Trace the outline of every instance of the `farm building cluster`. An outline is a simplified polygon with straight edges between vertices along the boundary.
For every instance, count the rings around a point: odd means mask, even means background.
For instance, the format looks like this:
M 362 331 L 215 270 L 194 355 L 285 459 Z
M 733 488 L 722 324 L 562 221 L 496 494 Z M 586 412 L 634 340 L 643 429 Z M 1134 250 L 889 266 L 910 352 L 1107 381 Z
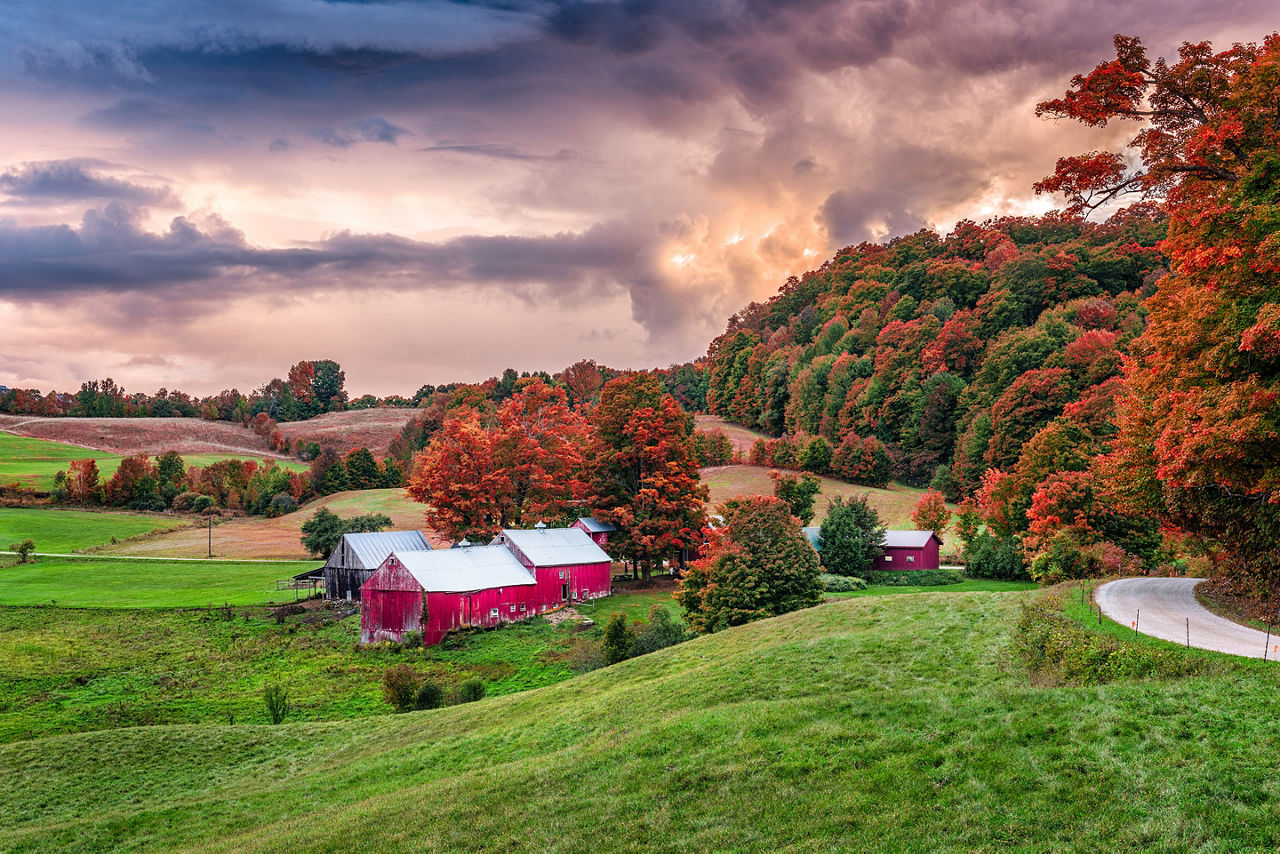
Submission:
M 417 633 L 426 645 L 438 644 L 448 632 L 466 628 L 486 628 L 542 614 L 570 604 L 609 596 L 611 589 L 611 558 L 603 548 L 613 527 L 592 518 L 581 518 L 568 528 L 549 528 L 540 522 L 533 530 L 503 530 L 487 544 L 472 544 L 465 539 L 449 548 L 434 548 L 421 531 L 345 534 L 322 569 L 326 598 L 361 602 L 361 642 L 402 642 L 409 633 Z M 882 569 L 911 571 L 939 568 L 939 539 L 933 531 L 886 531 L 883 542 Z M 803 529 L 816 550 L 819 546 L 819 528 Z
M 437 644 L 449 631 L 472 627 L 489 627 L 542 614 L 567 604 L 607 597 L 611 587 L 611 557 L 601 548 L 613 527 L 593 519 L 581 519 L 568 528 L 549 528 L 540 523 L 532 530 L 502 530 L 487 546 L 462 541 L 449 548 L 433 549 L 427 539 L 416 531 L 345 535 L 323 569 L 327 598 L 361 601 L 361 642 L 402 641 L 409 632 L 420 633 L 424 644 Z

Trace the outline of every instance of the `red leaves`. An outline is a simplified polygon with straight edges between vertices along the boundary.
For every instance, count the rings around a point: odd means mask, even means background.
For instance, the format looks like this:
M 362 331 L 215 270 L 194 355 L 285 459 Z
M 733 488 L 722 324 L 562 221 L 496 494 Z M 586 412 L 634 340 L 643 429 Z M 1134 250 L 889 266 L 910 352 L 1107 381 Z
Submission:
M 1067 213 L 1080 214 L 1112 198 L 1124 189 L 1132 179 L 1126 177 L 1126 164 L 1122 155 L 1112 152 L 1095 151 L 1085 155 L 1060 158 L 1057 162 L 1054 175 L 1035 183 L 1033 188 L 1037 194 L 1052 193 L 1062 193 L 1068 197 Z

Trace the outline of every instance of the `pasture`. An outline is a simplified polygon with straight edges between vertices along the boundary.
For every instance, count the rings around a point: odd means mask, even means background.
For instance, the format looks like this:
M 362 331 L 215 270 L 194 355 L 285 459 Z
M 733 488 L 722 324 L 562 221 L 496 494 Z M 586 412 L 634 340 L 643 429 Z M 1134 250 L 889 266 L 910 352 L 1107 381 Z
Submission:
M 535 851 L 637 850 L 655 845 L 671 851 L 882 850 L 1274 850 L 1280 842 L 1280 786 L 1271 759 L 1280 749 L 1280 731 L 1274 725 L 1274 668 L 1220 657 L 1202 676 L 1081 686 L 1032 680 L 1007 654 L 1024 593 L 977 592 L 855 598 L 740 627 L 541 688 L 445 709 L 331 723 L 237 724 L 146 727 L 42 738 L 0 746 L 0 848 L 26 850 L 206 849 L 228 851 L 344 849 L 358 839 L 379 850 L 457 850 L 477 847 Z M 157 696 L 187 684 L 160 670 L 146 693 Z M 235 650 L 249 644 L 218 633 L 216 642 Z M 170 661 L 181 664 L 183 644 L 176 642 Z
M 16 558 L 8 558 L 0 568 L 0 606 L 55 605 L 66 607 L 154 607 L 158 608 L 201 607 L 213 604 L 251 605 L 293 601 L 293 592 L 275 590 L 275 582 L 319 565 L 318 561 L 268 562 L 176 561 L 98 557 L 78 558 L 40 558 L 30 564 L 15 564 Z
M 831 500 L 838 495 L 843 497 L 864 496 L 879 515 L 888 528 L 909 529 L 914 528 L 909 515 L 925 490 L 891 483 L 887 489 L 878 489 L 850 484 L 836 479 L 821 477 L 821 490 L 815 502 L 815 516 L 812 525 L 819 525 L 825 519 Z M 743 495 L 773 495 L 773 483 L 768 474 L 772 467 L 745 465 L 732 465 L 701 469 L 702 480 L 709 486 L 711 504 L 717 504 L 731 498 Z
M 296 512 L 275 518 L 255 517 L 240 517 L 222 520 L 213 529 L 213 556 L 231 559 L 306 559 L 308 555 L 300 543 L 301 527 L 319 508 L 326 507 L 344 518 L 381 512 L 392 519 L 391 530 L 420 529 L 423 524 L 423 506 L 406 497 L 403 488 L 341 492 L 312 501 Z M 143 541 L 110 546 L 99 551 L 103 554 L 124 554 L 157 557 L 205 557 L 208 547 L 206 531 L 198 528 L 187 528 Z
M 62 553 L 85 549 L 154 532 L 162 532 L 191 524 L 188 520 L 157 515 L 116 512 L 63 509 L 0 508 L 0 550 L 26 538 L 34 540 L 38 552 Z

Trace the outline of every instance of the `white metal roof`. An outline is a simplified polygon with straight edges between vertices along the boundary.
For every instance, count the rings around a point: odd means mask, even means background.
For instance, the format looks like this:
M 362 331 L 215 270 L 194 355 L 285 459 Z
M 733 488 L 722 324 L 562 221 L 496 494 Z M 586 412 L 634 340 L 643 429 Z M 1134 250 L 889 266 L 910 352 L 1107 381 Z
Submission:
M 820 526 L 808 526 L 802 528 L 802 531 L 805 535 L 815 550 L 818 548 L 820 533 Z
M 923 548 L 934 535 L 934 531 L 898 530 L 886 530 L 882 544 L 885 548 Z
M 578 528 L 545 528 L 534 530 L 515 530 L 505 529 L 495 538 L 494 543 L 501 542 L 504 538 L 518 548 L 535 566 L 546 567 L 609 562 L 612 558 L 595 543 L 586 532 Z
M 580 517 L 577 521 L 583 524 L 590 533 L 604 533 L 617 531 L 615 526 L 610 523 L 602 522 L 594 517 Z
M 425 551 L 396 552 L 395 557 L 427 592 L 465 592 L 502 587 L 534 585 L 536 580 L 504 546 L 493 545 Z
M 325 566 L 346 566 L 371 570 L 376 570 L 391 552 L 429 551 L 432 547 L 420 530 L 344 534 L 342 541 L 330 557 Z

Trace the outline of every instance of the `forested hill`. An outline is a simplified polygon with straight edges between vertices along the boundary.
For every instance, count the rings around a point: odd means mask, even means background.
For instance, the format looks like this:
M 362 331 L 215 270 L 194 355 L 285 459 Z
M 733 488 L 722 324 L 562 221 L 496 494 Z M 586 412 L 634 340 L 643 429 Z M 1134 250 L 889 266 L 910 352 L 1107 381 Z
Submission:
M 748 305 L 710 346 L 710 411 L 785 439 L 756 451 L 757 461 L 824 469 L 858 481 L 884 447 L 897 480 L 940 488 L 953 500 L 975 494 L 986 476 L 993 491 L 1004 473 L 1021 482 L 989 496 L 985 510 L 1010 516 L 1009 534 L 1025 533 L 1033 520 L 1025 519 L 1037 485 L 1055 473 L 1087 470 L 1115 433 L 1114 418 L 1122 355 L 1144 327 L 1143 303 L 1166 272 L 1167 260 L 1157 247 L 1166 229 L 1157 211 L 1143 207 L 1099 225 L 1056 215 L 962 223 L 946 238 L 927 230 L 882 244 L 847 247 L 815 271 L 790 280 L 770 301 Z M 1133 544 L 1127 530 L 1116 537 L 1149 560 L 1152 537 Z

